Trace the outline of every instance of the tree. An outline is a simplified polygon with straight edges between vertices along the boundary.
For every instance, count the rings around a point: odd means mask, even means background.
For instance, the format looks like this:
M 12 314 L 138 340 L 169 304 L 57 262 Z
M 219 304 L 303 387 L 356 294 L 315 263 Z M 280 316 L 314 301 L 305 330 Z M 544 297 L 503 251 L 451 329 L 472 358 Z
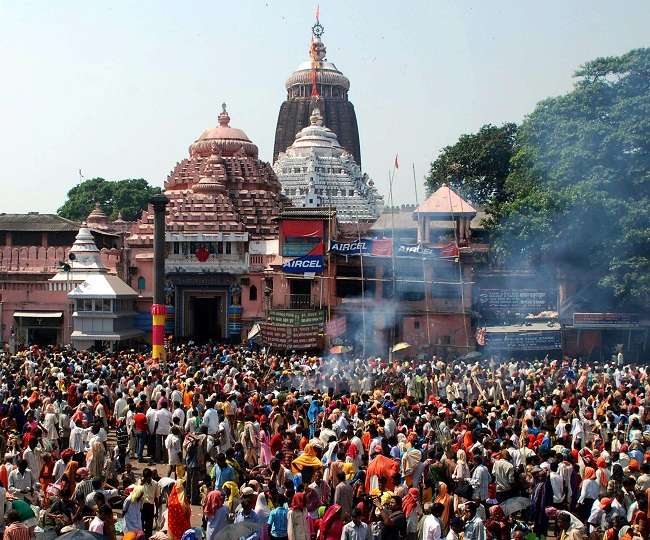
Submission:
M 77 221 L 83 221 L 92 210 L 97 202 L 108 216 L 115 220 L 120 212 L 126 221 L 133 221 L 140 217 L 142 210 L 146 207 L 151 196 L 161 192 L 161 188 L 150 186 L 145 179 L 128 179 L 116 181 L 108 181 L 102 178 L 93 178 L 84 181 L 70 190 L 67 195 L 67 201 L 56 211 L 60 216 Z
M 539 265 L 551 263 L 568 273 L 589 276 L 621 305 L 647 302 L 650 297 L 650 49 L 636 49 L 620 57 L 600 58 L 587 63 L 576 72 L 574 89 L 566 95 L 542 101 L 520 127 L 517 134 L 517 151 L 511 162 L 512 170 L 505 183 L 505 200 L 495 208 L 490 224 L 497 248 L 512 257 L 523 256 Z
M 510 171 L 510 162 L 514 152 L 517 126 L 513 123 L 507 123 L 499 127 L 488 124 L 483 126 L 477 133 L 461 135 L 459 139 L 454 145 L 445 147 L 437 158 L 431 165 L 426 181 L 429 192 L 433 192 L 445 182 L 468 201 L 483 206 L 490 206 L 503 200 L 504 194 L 504 183 Z

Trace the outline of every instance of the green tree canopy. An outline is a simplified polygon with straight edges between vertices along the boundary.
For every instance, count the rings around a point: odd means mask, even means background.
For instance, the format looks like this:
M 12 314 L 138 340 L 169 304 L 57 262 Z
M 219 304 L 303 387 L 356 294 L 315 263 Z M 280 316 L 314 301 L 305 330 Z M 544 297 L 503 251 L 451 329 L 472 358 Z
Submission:
M 650 299 L 650 49 L 636 49 L 620 57 L 599 58 L 584 65 L 576 73 L 574 89 L 568 94 L 541 102 L 520 127 L 517 134 L 517 151 L 511 162 L 512 170 L 505 183 L 506 200 L 495 209 L 491 224 L 497 247 L 510 257 L 521 255 L 538 264 L 550 263 L 569 273 L 592 276 L 599 286 L 623 304 Z
M 84 220 L 92 210 L 96 202 L 100 204 L 103 211 L 110 217 L 114 219 L 121 213 L 123 218 L 128 221 L 136 220 L 141 214 L 142 210 L 146 207 L 151 196 L 161 192 L 160 188 L 149 185 L 145 179 L 127 179 L 116 181 L 108 181 L 102 178 L 93 178 L 85 180 L 70 190 L 67 195 L 67 199 L 57 212 L 62 217 L 79 221 Z
M 446 183 L 470 202 L 483 206 L 489 206 L 496 202 L 502 201 L 504 196 L 504 183 L 510 171 L 510 161 L 514 153 L 516 125 L 512 123 L 507 123 L 499 127 L 489 124 L 483 126 L 476 134 L 463 134 L 454 145 L 445 147 L 431 166 L 425 182 L 430 193 Z

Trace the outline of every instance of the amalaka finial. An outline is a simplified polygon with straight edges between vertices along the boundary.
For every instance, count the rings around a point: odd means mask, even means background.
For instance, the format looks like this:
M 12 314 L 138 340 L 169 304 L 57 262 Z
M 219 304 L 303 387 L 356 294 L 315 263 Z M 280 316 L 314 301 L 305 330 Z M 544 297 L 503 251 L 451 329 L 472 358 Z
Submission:
M 218 118 L 218 122 L 220 126 L 225 127 L 229 127 L 229 123 L 230 119 L 225 102 L 223 102 L 222 105 L 222 111 L 219 115 Z

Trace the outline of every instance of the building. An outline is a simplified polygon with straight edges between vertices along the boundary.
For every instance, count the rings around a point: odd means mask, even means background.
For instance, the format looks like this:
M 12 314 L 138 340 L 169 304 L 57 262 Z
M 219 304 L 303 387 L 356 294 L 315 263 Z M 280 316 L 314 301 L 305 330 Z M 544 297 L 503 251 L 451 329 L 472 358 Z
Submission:
M 247 328 L 264 317 L 263 292 L 265 288 L 264 271 L 278 254 L 278 217 L 285 202 L 280 193 L 280 185 L 271 166 L 258 158 L 258 149 L 242 130 L 230 127 L 230 118 L 224 105 L 216 127 L 206 129 L 189 147 L 189 156 L 177 164 L 165 182 L 165 194 L 170 201 L 166 209 L 166 256 L 165 265 L 168 312 L 167 331 L 178 338 L 204 340 L 229 340 L 238 341 Z M 130 263 L 137 271 L 140 294 L 137 304 L 139 326 L 144 330 L 150 330 L 151 319 L 149 313 L 153 292 L 153 212 L 149 208 L 131 228 L 127 243 L 130 251 Z
M 326 59 L 326 48 L 322 40 L 323 29 L 318 20 L 313 27 L 308 60 L 300 64 L 286 81 L 287 98 L 281 105 L 277 121 L 273 156 L 274 162 L 281 153 L 293 144 L 296 134 L 310 124 L 311 111 L 317 103 L 323 118 L 324 124 L 337 134 L 341 146 L 351 154 L 357 164 L 361 166 L 361 159 L 358 128 L 354 106 L 348 99 L 350 84 L 348 78 L 343 75 L 334 64 Z
M 109 274 L 90 230 L 82 226 L 79 230 L 74 243 L 68 254 L 68 260 L 50 280 L 51 291 L 70 290 L 66 296 L 74 302 L 72 317 L 73 321 L 73 330 L 70 336 L 70 343 L 78 349 L 117 347 L 139 339 L 143 336 L 143 331 L 134 328 L 134 300 L 139 294 L 130 287 L 117 275 Z M 97 217 L 100 211 L 96 208 L 90 216 Z
M 282 192 L 297 207 L 309 208 L 324 207 L 335 209 L 338 223 L 372 223 L 378 218 L 383 206 L 383 199 L 378 193 L 372 181 L 363 173 L 351 154 L 342 148 L 335 133 L 323 125 L 323 119 L 319 108 L 314 108 L 310 117 L 310 124 L 298 132 L 293 143 L 283 152 L 279 154 L 274 164 L 274 169 L 282 186 Z
M 58 273 L 63 265 L 69 263 L 69 251 L 82 225 L 56 215 L 33 212 L 26 214 L 0 214 L 0 345 L 14 347 L 35 343 L 43 345 L 68 343 L 72 327 L 72 305 L 67 296 L 76 283 L 66 279 L 54 283 L 49 280 Z M 100 260 L 109 272 L 116 273 L 123 270 L 122 234 L 113 231 L 108 223 L 101 229 L 89 228 L 99 251 Z

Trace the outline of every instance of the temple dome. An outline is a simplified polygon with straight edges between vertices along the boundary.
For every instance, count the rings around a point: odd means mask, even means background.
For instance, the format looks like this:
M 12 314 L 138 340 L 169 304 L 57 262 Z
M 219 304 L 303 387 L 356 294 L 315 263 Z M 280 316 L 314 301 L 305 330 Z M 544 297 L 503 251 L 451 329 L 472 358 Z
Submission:
M 316 84 L 339 86 L 343 88 L 347 91 L 350 87 L 350 82 L 334 64 L 325 58 L 326 52 L 326 48 L 319 36 L 313 35 L 309 52 L 311 59 L 301 63 L 294 72 L 290 75 L 286 81 L 285 86 L 287 90 L 296 85 L 310 85 L 312 82 L 312 70 L 316 70 Z
M 287 153 L 291 155 L 303 155 L 313 149 L 320 154 L 324 150 L 330 155 L 340 155 L 343 151 L 336 134 L 331 130 L 323 125 L 323 119 L 319 109 L 315 108 L 310 116 L 310 125 L 304 128 L 297 133 L 294 143 L 287 149 Z
M 206 129 L 189 148 L 190 156 L 196 155 L 205 157 L 216 154 L 228 156 L 241 152 L 248 156 L 257 157 L 258 153 L 257 145 L 253 144 L 243 130 L 235 128 L 229 127 L 230 117 L 226 109 L 225 102 L 222 106 L 222 111 L 218 117 L 218 126 Z

